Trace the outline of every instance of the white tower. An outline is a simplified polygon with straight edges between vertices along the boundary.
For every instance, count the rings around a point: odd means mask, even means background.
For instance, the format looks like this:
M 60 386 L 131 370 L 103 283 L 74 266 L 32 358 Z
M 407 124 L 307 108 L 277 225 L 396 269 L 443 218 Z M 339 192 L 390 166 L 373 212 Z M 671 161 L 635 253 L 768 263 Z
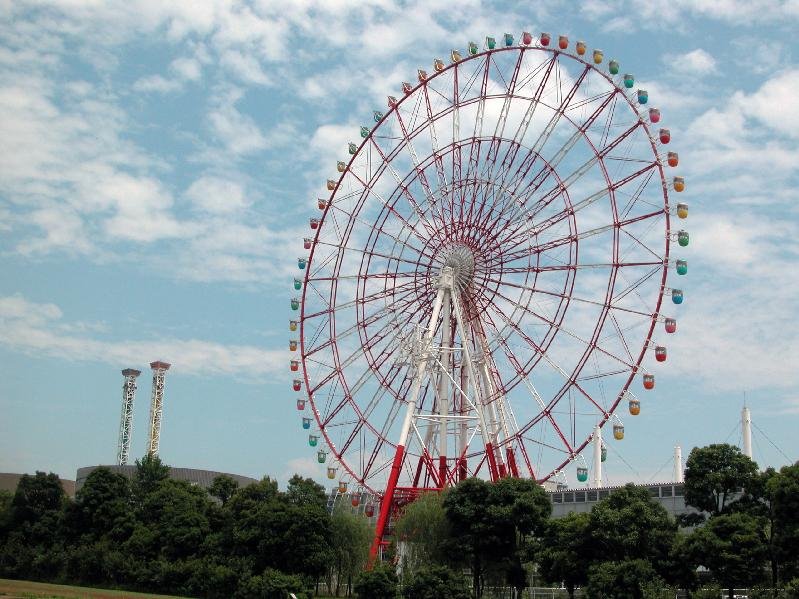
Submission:
M 673 482 L 678 483 L 684 483 L 683 471 L 681 446 L 677 444 L 674 448 L 674 463 L 673 478 Z
M 594 429 L 593 440 L 594 462 L 594 487 L 599 489 L 602 485 L 602 444 L 601 427 L 597 424 Z
M 122 409 L 120 422 L 117 457 L 117 465 L 125 465 L 128 463 L 129 453 L 132 434 L 132 418 L 134 406 L 135 392 L 137 388 L 136 383 L 136 378 L 142 373 L 138 370 L 132 369 L 125 369 L 121 371 L 124 377 L 122 400 Z
M 155 361 L 150 364 L 153 373 L 152 386 L 152 393 L 150 415 L 150 421 L 147 454 L 153 456 L 158 456 L 163 403 L 165 373 L 170 368 L 170 364 L 160 361 Z
M 741 416 L 743 440 L 743 454 L 751 459 L 753 456 L 752 449 L 751 426 L 751 414 L 748 407 L 744 405 Z

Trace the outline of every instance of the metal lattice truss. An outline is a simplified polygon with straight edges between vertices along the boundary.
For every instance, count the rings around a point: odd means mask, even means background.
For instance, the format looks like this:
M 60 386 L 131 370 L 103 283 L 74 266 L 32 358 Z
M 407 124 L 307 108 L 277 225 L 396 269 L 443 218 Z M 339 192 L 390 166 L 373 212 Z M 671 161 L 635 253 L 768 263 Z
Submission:
M 162 418 L 164 392 L 165 374 L 171 365 L 162 361 L 157 361 L 150 364 L 153 373 L 152 388 L 147 451 L 148 455 L 154 456 L 158 455 L 160 440 L 160 434 Z
M 131 369 L 126 369 L 121 371 L 124 377 L 122 393 L 122 408 L 120 421 L 117 458 L 117 465 L 127 465 L 129 458 L 129 454 L 133 428 L 132 419 L 134 407 L 135 393 L 137 388 L 136 379 L 141 373 L 139 370 Z

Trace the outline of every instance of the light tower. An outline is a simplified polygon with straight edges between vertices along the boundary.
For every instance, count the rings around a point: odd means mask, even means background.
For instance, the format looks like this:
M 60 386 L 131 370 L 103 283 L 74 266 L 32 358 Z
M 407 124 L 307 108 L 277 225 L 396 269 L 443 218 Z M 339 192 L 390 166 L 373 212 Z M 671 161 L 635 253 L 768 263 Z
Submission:
M 673 482 L 678 483 L 684 482 L 683 468 L 682 463 L 682 454 L 680 445 L 676 445 L 674 449 L 674 463 L 673 478 Z
M 127 465 L 128 461 L 132 432 L 132 418 L 134 406 L 135 392 L 137 388 L 136 383 L 136 378 L 142 373 L 138 370 L 128 368 L 121 371 L 124 377 L 122 400 L 122 408 L 119 433 L 117 457 L 117 461 L 118 465 Z
M 597 424 L 594 429 L 593 439 L 594 459 L 594 487 L 599 489 L 602 485 L 602 444 L 601 427 Z
M 751 459 L 753 456 L 752 449 L 751 424 L 751 414 L 748 406 L 743 406 L 741 417 L 743 442 L 743 454 Z
M 165 373 L 170 368 L 170 364 L 162 361 L 156 361 L 149 364 L 153 372 L 152 387 L 152 392 L 147 454 L 151 456 L 158 456 L 163 403 Z

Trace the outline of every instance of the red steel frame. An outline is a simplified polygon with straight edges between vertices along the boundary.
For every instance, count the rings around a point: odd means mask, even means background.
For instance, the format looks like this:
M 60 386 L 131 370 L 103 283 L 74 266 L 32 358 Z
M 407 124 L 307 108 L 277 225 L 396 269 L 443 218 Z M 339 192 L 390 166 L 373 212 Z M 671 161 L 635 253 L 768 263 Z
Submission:
M 422 82 L 390 108 L 350 160 L 324 210 L 308 259 L 300 320 L 300 342 L 305 386 L 322 435 L 349 476 L 370 489 L 371 475 L 388 472 L 371 555 L 374 559 L 391 516 L 423 491 L 438 490 L 481 471 L 485 464 L 490 480 L 505 476 L 529 476 L 543 481 L 565 467 L 591 439 L 571 440 L 554 415 L 558 404 L 574 391 L 596 409 L 600 426 L 609 420 L 638 372 L 661 312 L 662 294 L 658 294 L 652 311 L 613 305 L 622 268 L 651 269 L 645 281 L 661 271 L 659 290 L 665 290 L 669 253 L 669 207 L 667 187 L 657 145 L 642 118 L 609 140 L 610 126 L 618 103 L 638 112 L 634 104 L 611 79 L 580 58 L 547 48 L 513 47 L 488 50 L 453 64 Z M 577 337 L 585 350 L 539 413 L 525 422 L 496 447 L 489 440 L 483 449 L 469 449 L 453 457 L 439 456 L 437 464 L 425 449 L 417 456 L 384 436 L 402 407 L 391 408 L 385 424 L 369 419 L 385 393 L 398 406 L 404 403 L 412 375 L 389 364 L 398 351 L 387 342 L 393 339 L 390 323 L 382 324 L 386 315 L 421 323 L 430 318 L 433 271 L 442 247 L 455 242 L 482 252 L 488 245 L 496 250 L 474 266 L 475 285 L 465 294 L 468 317 L 515 374 L 504 379 L 491 359 L 489 371 L 498 396 L 508 396 L 544 360 L 557 335 L 575 335 L 562 324 L 572 301 L 601 308 L 589 337 Z M 604 297 L 588 299 L 574 296 L 581 235 L 574 218 L 590 198 L 575 203 L 570 196 L 568 178 L 582 174 L 559 175 L 558 165 L 569 153 L 568 143 L 548 159 L 540 151 L 561 121 L 574 127 L 574 138 L 589 149 L 605 183 L 603 193 L 611 207 L 612 254 L 610 263 L 587 265 L 610 269 Z M 475 131 L 439 148 L 434 123 L 456 118 L 476 104 L 479 120 L 487 100 L 505 101 L 494 135 Z M 545 105 L 554 116 L 532 148 L 503 136 L 512 100 Z M 595 354 L 616 361 L 628 375 L 611 406 L 602 406 L 580 380 L 581 372 Z M 626 261 L 620 253 L 620 237 L 641 221 L 662 219 L 665 225 L 665 246 L 649 260 Z M 551 426 L 567 457 L 549 472 L 537 472 L 528 450 L 534 442 L 527 436 L 542 421 Z M 638 169 L 616 180 L 605 164 L 617 148 L 641 133 L 649 137 L 651 154 Z M 367 238 L 358 248 L 349 247 L 363 206 L 377 194 L 372 184 L 389 171 L 398 180 L 395 190 L 384 200 Z M 639 196 L 654 175 L 659 175 L 663 206 L 628 218 L 636 197 L 632 195 L 626 208 L 617 202 L 617 192 L 637 183 Z M 602 100 L 577 122 L 570 113 L 588 75 L 604 77 L 610 85 Z M 348 367 L 362 357 L 382 391 L 363 406 L 353 394 L 361 381 L 348 380 Z M 612 309 L 650 321 L 639 354 L 633 355 Z M 357 314 L 356 322 L 337 332 L 338 287 L 347 276 L 356 281 L 356 299 L 343 305 Z M 502 94 L 488 92 L 492 65 L 502 53 L 519 53 Z M 559 78 L 563 60 L 574 60 L 580 73 L 554 104 L 544 104 L 548 83 Z M 449 72 L 452 76 L 452 102 L 436 113 L 431 83 Z M 618 355 L 603 348 L 599 338 L 609 320 L 623 342 L 627 355 Z M 347 175 L 362 188 L 349 212 L 336 201 Z M 531 222 L 557 204 L 564 207 L 535 224 L 535 238 L 566 225 L 568 233 L 531 245 Z M 401 144 L 383 149 L 378 133 L 390 118 L 401 134 Z M 512 317 L 519 311 L 526 319 L 550 327 L 538 342 Z M 530 304 L 534 293 L 553 298 L 558 306 L 550 317 Z M 317 258 L 317 249 L 330 244 L 321 233 L 333 226 L 338 240 L 337 253 Z M 362 257 L 357 276 L 345 274 L 344 253 L 357 248 Z M 419 160 L 412 143 L 428 130 L 433 152 Z M 347 458 L 366 434 L 377 439 L 370 451 L 362 451 L 359 464 Z M 536 73 L 521 73 L 525 53 L 544 52 Z M 562 285 L 555 291 L 538 286 L 540 274 L 562 273 Z M 347 413 L 354 423 L 337 446 L 332 431 Z M 399 179 L 391 164 L 408 152 L 413 168 Z M 403 468 L 410 458 L 417 462 L 411 486 L 399 485 Z M 541 77 L 532 98 L 516 93 L 533 74 Z M 339 341 L 357 333 L 358 349 L 348 355 L 340 353 Z M 552 250 L 567 251 L 568 261 L 561 266 L 541 261 Z M 606 127 L 599 148 L 587 133 L 605 117 Z M 364 173 L 357 169 L 357 159 L 367 153 L 380 163 Z M 419 408 L 432 409 L 433 398 L 428 385 L 419 396 Z M 326 406 L 314 394 L 328 387 L 336 389 Z M 460 76 L 471 61 L 479 62 L 466 86 Z M 519 358 L 511 345 L 522 341 L 533 355 Z M 315 278 L 311 267 L 319 261 L 333 272 Z M 395 446 L 390 464 L 378 461 L 382 450 Z M 398 255 L 380 249 L 389 239 L 402 249 Z M 313 381 L 308 372 L 326 368 L 330 372 Z M 503 195 L 498 206 L 487 197 L 499 190 Z M 327 305 L 325 309 L 305 310 L 315 301 Z M 418 102 L 409 112 L 403 107 L 412 97 Z M 376 292 L 369 286 L 382 280 L 385 288 Z M 399 223 L 402 232 L 395 234 L 388 222 Z M 480 92 L 468 97 L 479 77 Z M 448 183 L 446 164 L 451 162 L 452 181 Z M 433 169 L 435 185 L 428 178 L 428 167 Z M 510 315 L 500 306 L 514 306 Z M 423 112 L 425 121 L 420 127 L 418 115 Z M 463 175 L 463 155 L 469 156 Z M 520 301 L 508 295 L 518 290 Z M 521 470 L 515 452 L 523 458 Z M 326 327 L 326 340 L 318 343 Z M 436 201 L 440 191 L 446 201 Z

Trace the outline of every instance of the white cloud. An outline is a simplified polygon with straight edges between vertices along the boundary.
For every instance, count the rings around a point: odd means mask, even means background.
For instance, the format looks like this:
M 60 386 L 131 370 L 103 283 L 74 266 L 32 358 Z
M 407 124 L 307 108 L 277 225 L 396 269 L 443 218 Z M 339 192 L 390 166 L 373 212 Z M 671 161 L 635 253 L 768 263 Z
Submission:
M 44 304 L 32 302 L 18 295 L 0 297 L 0 343 L 13 350 L 33 355 L 49 355 L 67 360 L 98 362 L 116 366 L 140 362 L 147 357 L 155 356 L 172 363 L 172 371 L 188 374 L 228 374 L 254 378 L 283 371 L 285 364 L 285 350 L 269 350 L 253 346 L 229 345 L 194 339 L 117 340 L 106 341 L 79 334 L 96 328 L 82 323 L 63 323 L 63 314 L 59 307 L 51 303 Z
M 142 93 L 156 92 L 159 93 L 170 93 L 182 89 L 183 84 L 179 79 L 173 78 L 169 79 L 157 74 L 138 79 L 133 85 L 133 90 Z
M 208 116 L 211 131 L 226 148 L 228 152 L 237 155 L 248 154 L 265 149 L 268 145 L 266 138 L 253 118 L 239 111 L 236 107 L 237 102 L 243 97 L 243 92 L 238 89 L 230 89 L 219 94 L 215 100 L 215 104 Z
M 186 192 L 186 197 L 192 201 L 195 206 L 204 211 L 212 213 L 228 213 L 237 212 L 247 207 L 249 203 L 245 197 L 244 188 L 238 182 L 211 176 L 204 176 L 193 182 Z
M 228 68 L 234 75 L 244 83 L 260 85 L 267 85 L 271 83 L 270 79 L 265 73 L 256 57 L 246 54 L 239 50 L 228 50 L 222 53 L 220 60 L 221 65 Z
M 184 57 L 174 60 L 170 65 L 170 69 L 182 79 L 186 81 L 195 81 L 201 78 L 202 68 L 200 63 L 197 59 Z
M 664 61 L 674 70 L 680 73 L 689 74 L 705 75 L 715 72 L 716 68 L 716 62 L 715 58 L 703 49 L 699 48 L 692 51 L 681 54 L 669 54 L 664 57 Z

